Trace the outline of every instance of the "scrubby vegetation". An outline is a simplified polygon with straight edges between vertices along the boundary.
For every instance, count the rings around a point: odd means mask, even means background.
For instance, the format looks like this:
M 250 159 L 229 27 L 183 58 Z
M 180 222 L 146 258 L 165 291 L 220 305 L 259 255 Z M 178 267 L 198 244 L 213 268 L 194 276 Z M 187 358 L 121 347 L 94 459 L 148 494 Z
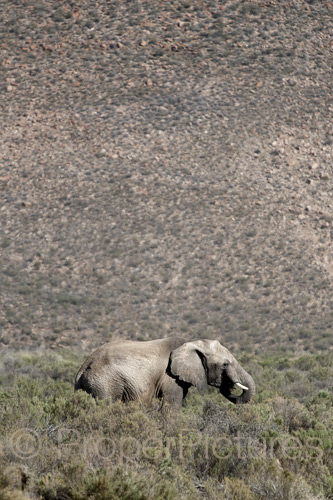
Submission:
M 86 393 L 73 391 L 73 377 L 81 359 L 64 350 L 60 353 L 9 353 L 3 358 L 1 367 L 0 416 L 1 449 L 0 456 L 0 500 L 24 499 L 63 500 L 111 500 L 177 499 L 284 500 L 305 500 L 330 498 L 333 494 L 333 395 L 328 391 L 333 379 L 333 356 L 305 356 L 297 358 L 248 359 L 243 361 L 255 374 L 258 392 L 254 402 L 248 405 L 233 406 L 214 391 L 204 394 L 192 390 L 183 410 L 178 415 L 157 403 L 154 408 L 148 409 L 136 404 L 127 405 L 94 400 Z

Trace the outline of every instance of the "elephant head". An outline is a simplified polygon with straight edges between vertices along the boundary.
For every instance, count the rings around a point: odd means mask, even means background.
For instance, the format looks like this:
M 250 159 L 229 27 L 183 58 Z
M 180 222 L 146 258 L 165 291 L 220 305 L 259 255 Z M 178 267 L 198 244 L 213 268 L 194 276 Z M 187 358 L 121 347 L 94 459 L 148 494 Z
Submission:
M 219 388 L 221 394 L 230 401 L 236 404 L 248 403 L 255 393 L 255 385 L 252 378 L 240 365 L 231 353 L 216 340 L 196 340 L 198 341 L 186 342 L 171 353 L 169 368 L 170 373 L 180 381 L 193 385 L 200 389 L 205 389 L 207 385 L 213 386 Z M 237 395 L 232 394 L 232 390 L 237 387 L 242 389 L 242 395 Z

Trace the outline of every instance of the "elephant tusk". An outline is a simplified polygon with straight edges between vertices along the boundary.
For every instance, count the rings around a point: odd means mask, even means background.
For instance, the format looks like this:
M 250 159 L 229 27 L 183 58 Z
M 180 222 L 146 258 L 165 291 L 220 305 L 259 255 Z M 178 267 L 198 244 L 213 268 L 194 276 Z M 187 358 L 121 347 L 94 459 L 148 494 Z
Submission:
M 239 387 L 244 390 L 249 390 L 249 388 L 245 386 L 238 382 L 235 384 L 235 385 Z

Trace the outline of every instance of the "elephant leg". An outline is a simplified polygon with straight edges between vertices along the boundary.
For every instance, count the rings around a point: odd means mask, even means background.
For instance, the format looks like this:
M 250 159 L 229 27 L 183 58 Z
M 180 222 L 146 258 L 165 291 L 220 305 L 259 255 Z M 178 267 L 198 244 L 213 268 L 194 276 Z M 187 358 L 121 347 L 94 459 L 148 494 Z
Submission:
M 165 402 L 169 404 L 175 408 L 181 408 L 182 404 L 183 404 L 183 400 L 186 396 L 187 392 L 188 392 L 189 384 L 181 384 L 173 378 L 169 377 L 161 384 L 161 389 L 159 395 L 163 400 Z

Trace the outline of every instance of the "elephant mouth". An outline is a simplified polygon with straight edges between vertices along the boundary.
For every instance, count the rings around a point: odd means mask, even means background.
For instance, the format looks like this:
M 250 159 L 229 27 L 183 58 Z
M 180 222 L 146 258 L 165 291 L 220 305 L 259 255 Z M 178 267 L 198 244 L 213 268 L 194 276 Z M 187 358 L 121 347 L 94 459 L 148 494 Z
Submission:
M 241 404 L 249 402 L 253 396 L 255 389 L 254 384 L 250 379 L 251 384 L 246 385 L 240 382 L 233 382 L 230 380 L 228 381 L 230 382 L 220 386 L 220 393 L 225 397 L 231 402 L 235 404 Z M 239 394 L 239 390 L 242 392 Z
M 238 378 L 232 380 L 231 378 L 223 377 L 222 378 L 222 382 L 219 387 L 220 387 L 220 389 L 224 388 L 228 388 L 230 392 L 230 390 L 239 388 L 240 389 L 244 392 L 249 390 L 249 387 L 240 382 Z M 214 385 L 218 386 L 217 384 L 213 384 L 213 383 L 210 385 Z

